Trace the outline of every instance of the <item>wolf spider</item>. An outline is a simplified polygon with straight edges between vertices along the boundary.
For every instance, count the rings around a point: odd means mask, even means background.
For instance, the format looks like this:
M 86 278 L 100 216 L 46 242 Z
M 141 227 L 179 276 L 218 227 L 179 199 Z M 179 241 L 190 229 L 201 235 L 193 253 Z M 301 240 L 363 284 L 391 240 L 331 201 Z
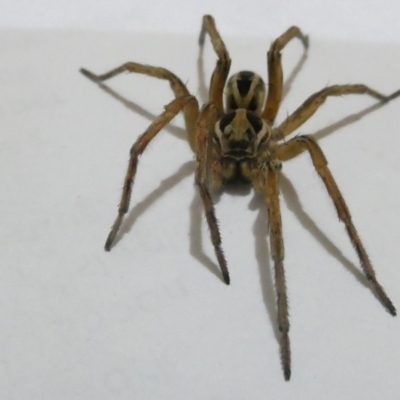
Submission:
M 133 183 L 139 158 L 150 142 L 179 112 L 183 111 L 189 144 L 196 157 L 195 183 L 198 187 L 203 204 L 213 246 L 225 283 L 230 283 L 226 259 L 221 247 L 221 237 L 210 192 L 210 186 L 218 188 L 227 183 L 239 183 L 250 184 L 264 195 L 269 214 L 270 250 L 274 265 L 277 302 L 277 317 L 280 336 L 281 360 L 285 379 L 290 380 L 291 366 L 287 291 L 283 264 L 284 250 L 279 194 L 279 176 L 282 162 L 294 158 L 302 152 L 307 151 L 315 168 L 335 206 L 339 219 L 344 223 L 351 242 L 355 249 L 364 273 L 380 301 L 392 316 L 396 316 L 396 309 L 378 281 L 365 249 L 353 224 L 349 210 L 339 189 L 328 167 L 327 161 L 320 147 L 312 136 L 300 135 L 287 141 L 283 140 L 309 119 L 325 101 L 328 97 L 352 94 L 366 94 L 384 103 L 400 95 L 400 90 L 387 97 L 363 84 L 334 85 L 327 87 L 312 95 L 277 127 L 273 126 L 281 101 L 283 76 L 281 61 L 281 51 L 293 38 L 298 38 L 307 50 L 308 39 L 297 26 L 292 26 L 272 43 L 268 52 L 268 96 L 261 77 L 250 71 L 240 71 L 229 79 L 226 86 L 226 107 L 223 106 L 223 93 L 231 65 L 229 54 L 211 16 L 205 14 L 198 43 L 203 47 L 206 34 L 208 34 L 218 59 L 211 80 L 208 101 L 200 110 L 196 98 L 190 94 L 184 83 L 175 75 L 167 69 L 132 62 L 128 62 L 102 75 L 96 75 L 84 69 L 80 71 L 95 82 L 104 81 L 123 72 L 134 72 L 169 81 L 175 98 L 136 141 L 132 147 L 117 218 L 106 241 L 105 250 L 110 250 L 124 216 L 128 211 Z

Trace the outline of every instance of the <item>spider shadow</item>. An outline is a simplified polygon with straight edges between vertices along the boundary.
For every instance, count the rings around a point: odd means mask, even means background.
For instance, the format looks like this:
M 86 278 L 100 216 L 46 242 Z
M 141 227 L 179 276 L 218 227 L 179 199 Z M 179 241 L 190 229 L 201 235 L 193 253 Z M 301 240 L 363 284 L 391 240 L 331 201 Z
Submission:
M 317 140 L 322 139 L 343 128 L 352 124 L 360 120 L 364 117 L 373 112 L 385 106 L 387 103 L 381 102 L 372 105 L 356 113 L 347 116 L 338 121 L 319 130 L 309 135 L 313 136 Z
M 208 90 L 206 84 L 205 78 L 204 63 L 203 58 L 204 50 L 204 46 L 199 46 L 199 52 L 197 60 L 197 64 L 198 84 L 198 88 L 197 92 L 200 99 L 202 103 L 206 103 L 208 99 Z
M 122 104 L 127 108 L 137 114 L 153 122 L 158 116 L 146 110 L 142 107 L 119 94 L 107 85 L 101 82 L 92 81 L 97 84 L 99 88 L 116 100 Z M 185 130 L 169 123 L 163 129 L 171 134 L 178 139 L 187 141 L 187 136 Z
M 284 195 L 289 208 L 296 214 L 302 224 L 326 249 L 329 252 L 339 260 L 356 278 L 364 287 L 368 288 L 377 300 L 381 303 L 381 300 L 375 291 L 372 284 L 368 281 L 362 272 L 357 268 L 346 258 L 343 255 L 331 242 L 327 242 L 326 237 L 315 225 L 312 220 L 310 224 L 307 219 L 308 217 L 301 208 L 296 210 L 298 198 L 293 187 L 287 178 L 283 178 L 283 188 L 282 192 Z M 388 103 L 384 102 L 381 102 L 372 105 L 356 113 L 350 115 L 326 127 L 311 134 L 316 140 L 322 139 L 341 129 L 358 121 L 369 114 L 383 107 Z M 398 92 L 395 92 L 392 96 L 391 100 L 395 98 Z M 285 196 L 285 185 L 287 191 Z
M 253 227 L 253 233 L 255 240 L 255 253 L 258 265 L 262 294 L 264 303 L 274 334 L 276 340 L 280 344 L 280 334 L 277 322 L 276 293 L 268 241 L 269 230 L 268 213 L 263 196 L 261 194 L 254 192 L 254 196 L 250 202 L 249 209 L 258 211 Z M 350 260 L 346 258 L 340 250 L 318 227 L 302 207 L 297 194 L 293 186 L 287 177 L 282 174 L 280 176 L 280 189 L 286 204 L 290 211 L 294 213 L 301 224 L 322 246 L 329 254 L 337 260 L 354 276 L 356 280 L 366 288 L 371 288 L 364 275 Z
M 270 253 L 267 239 L 269 230 L 268 211 L 262 195 L 254 191 L 254 195 L 248 207 L 252 210 L 258 210 L 257 215 L 253 227 L 253 233 L 255 241 L 255 253 L 257 261 L 260 279 L 261 290 L 268 317 L 270 321 L 276 341 L 280 344 L 280 334 L 277 321 L 277 314 L 274 279 L 272 273 Z
M 113 246 L 116 246 L 125 234 L 129 233 L 137 220 L 142 215 L 160 198 L 187 177 L 192 176 L 194 171 L 195 165 L 195 161 L 189 161 L 182 165 L 177 172 L 162 181 L 158 187 L 130 210 L 121 227 L 115 239 Z M 202 241 L 203 234 L 202 233 L 203 206 L 197 190 L 195 190 L 192 202 L 190 206 L 190 254 L 205 267 L 215 276 L 224 283 L 218 264 L 211 259 L 203 250 Z M 246 187 L 245 191 L 237 190 L 236 193 L 241 194 L 246 194 L 250 189 Z M 223 191 L 216 193 L 216 203 L 218 203 Z
M 322 231 L 305 211 L 302 206 L 297 193 L 289 179 L 284 174 L 280 174 L 280 190 L 284 198 L 287 207 L 296 217 L 304 229 L 308 231 L 320 244 L 325 250 L 329 254 L 345 267 L 345 269 L 353 275 L 359 283 L 366 287 L 369 287 L 366 279 L 362 272 L 358 269 L 356 265 L 349 260 L 342 252 Z
M 181 166 L 177 172 L 161 182 L 158 188 L 151 193 L 144 199 L 138 203 L 130 210 L 123 223 L 113 243 L 113 247 L 117 245 L 124 235 L 130 232 L 138 218 L 144 213 L 161 197 L 185 178 L 193 174 L 195 163 L 190 161 Z M 203 249 L 201 240 L 202 238 L 201 224 L 202 218 L 202 203 L 196 190 L 190 208 L 191 219 L 190 234 L 191 238 L 190 243 L 190 254 L 204 266 L 214 275 L 223 281 L 218 265 L 207 256 Z M 151 121 L 152 121 L 158 116 L 151 113 L 135 103 L 127 99 L 102 82 L 95 82 L 99 87 L 103 91 L 132 111 Z M 185 130 L 168 124 L 164 129 L 176 137 L 183 140 L 187 140 Z M 203 62 L 200 58 L 198 62 L 199 76 L 199 80 L 205 89 Z M 200 95 L 203 99 L 207 98 L 206 88 Z
M 344 256 L 340 249 L 321 231 L 310 217 L 304 210 L 302 207 L 297 194 L 292 184 L 288 178 L 282 174 L 280 176 L 280 189 L 289 210 L 294 213 L 301 224 L 322 246 L 328 253 L 344 266 L 347 271 L 351 273 L 362 286 L 369 289 L 378 302 L 382 304 L 381 300 L 374 289 L 372 284 L 367 279 L 365 275 L 361 270 L 361 267 L 351 262 L 348 258 Z
M 208 269 L 211 273 L 223 282 L 223 278 L 221 272 L 217 263 L 212 260 L 204 251 L 202 244 L 202 239 L 203 235 L 202 233 L 203 207 L 202 202 L 197 190 L 195 190 L 192 202 L 190 206 L 190 252 L 191 256 L 195 258 L 198 262 Z
M 203 249 L 202 242 L 203 234 L 202 229 L 204 216 L 203 205 L 201 199 L 197 190 L 195 190 L 193 200 L 190 207 L 191 213 L 191 218 L 190 235 L 191 239 L 190 250 L 191 255 L 210 271 L 214 275 L 223 282 L 224 282 L 218 263 L 208 256 Z M 218 204 L 224 194 L 243 196 L 247 195 L 251 190 L 250 185 L 239 186 L 235 185 L 229 185 L 221 189 L 212 191 L 212 197 L 214 205 Z M 208 232 L 207 237 L 208 239 L 209 234 Z
M 250 209 L 258 209 L 258 215 L 254 224 L 253 232 L 255 237 L 256 258 L 258 263 L 264 302 L 270 320 L 273 327 L 275 336 L 278 342 L 280 341 L 280 335 L 276 322 L 277 316 L 274 281 L 271 270 L 270 255 L 268 248 L 267 238 L 268 234 L 268 214 L 262 197 L 256 194 L 250 205 Z M 280 175 L 280 190 L 283 196 L 288 209 L 295 215 L 301 224 L 321 245 L 328 253 L 344 266 L 347 271 L 351 273 L 360 284 L 371 291 L 375 298 L 380 302 L 379 298 L 361 270 L 343 254 L 341 250 L 327 237 L 304 210 L 299 199 L 298 195 L 289 179 L 282 172 Z M 364 117 L 386 105 L 386 103 L 378 103 L 364 109 L 359 112 L 352 114 L 320 130 L 315 132 L 311 135 L 318 140 L 322 139 L 339 130 L 358 121 Z
M 285 81 L 282 88 L 282 101 L 286 98 L 290 91 L 292 87 L 293 83 L 302 69 L 308 57 L 308 49 L 305 49 L 302 56 L 299 60 L 294 68 Z
M 157 200 L 187 177 L 193 175 L 194 165 L 194 161 L 188 161 L 179 168 L 178 171 L 167 178 L 161 181 L 158 187 L 130 210 L 121 227 L 115 239 L 113 247 L 121 240 L 123 236 L 129 232 L 139 217 L 147 211 Z

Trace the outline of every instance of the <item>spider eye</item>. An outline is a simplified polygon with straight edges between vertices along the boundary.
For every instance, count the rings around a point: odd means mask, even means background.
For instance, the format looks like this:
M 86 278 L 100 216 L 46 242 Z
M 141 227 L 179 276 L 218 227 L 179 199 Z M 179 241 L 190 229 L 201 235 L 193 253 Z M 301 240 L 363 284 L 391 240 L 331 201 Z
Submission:
M 224 130 L 223 133 L 225 137 L 229 137 L 231 135 L 232 131 L 232 129 L 228 129 L 228 128 Z
M 226 114 L 219 122 L 219 129 L 222 131 L 220 132 L 224 132 L 226 127 L 232 122 L 235 117 L 236 113 L 234 112 L 233 112 Z
M 251 129 L 247 129 L 245 133 L 247 140 L 250 141 L 254 138 L 254 134 Z
M 261 119 L 251 112 L 247 110 L 246 115 L 247 119 L 253 128 L 255 132 L 260 132 L 263 126 L 263 123 Z
M 269 138 L 269 135 L 265 135 L 263 136 L 262 136 L 258 144 L 258 146 L 265 144 Z

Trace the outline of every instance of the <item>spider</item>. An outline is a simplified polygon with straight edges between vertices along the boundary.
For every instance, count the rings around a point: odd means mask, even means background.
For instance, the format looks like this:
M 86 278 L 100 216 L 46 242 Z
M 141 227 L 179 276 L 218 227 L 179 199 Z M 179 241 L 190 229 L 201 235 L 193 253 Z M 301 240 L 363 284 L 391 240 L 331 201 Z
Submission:
M 117 217 L 105 243 L 105 250 L 110 250 L 123 219 L 128 210 L 139 157 L 153 138 L 179 113 L 183 111 L 189 144 L 196 157 L 195 181 L 202 200 L 214 250 L 225 283 L 229 285 L 230 279 L 227 264 L 221 245 L 221 238 L 210 190 L 226 184 L 249 184 L 264 195 L 269 217 L 270 251 L 274 266 L 277 303 L 277 319 L 280 335 L 280 349 L 282 366 L 285 379 L 289 381 L 291 374 L 291 358 L 289 334 L 288 301 L 284 267 L 284 247 L 279 196 L 279 178 L 282 162 L 292 159 L 304 151 L 308 152 L 314 167 L 323 182 L 358 256 L 363 271 L 380 301 L 391 315 L 396 316 L 396 309 L 379 282 L 352 220 L 348 207 L 331 173 L 326 158 L 313 136 L 299 135 L 287 141 L 283 140 L 307 121 L 330 96 L 340 96 L 350 94 L 366 94 L 382 102 L 386 102 L 400 95 L 400 90 L 387 97 L 363 84 L 353 84 L 329 86 L 313 94 L 278 126 L 273 126 L 281 102 L 283 75 L 281 61 L 281 51 L 292 39 L 298 38 L 307 51 L 308 39 L 297 26 L 292 26 L 272 43 L 268 52 L 268 95 L 261 77 L 251 71 L 241 71 L 228 78 L 232 61 L 211 15 L 204 15 L 199 40 L 199 46 L 203 48 L 206 34 L 208 34 L 218 59 L 211 79 L 208 101 L 200 110 L 196 98 L 190 94 L 184 83 L 174 74 L 166 69 L 132 62 L 128 62 L 102 75 L 96 75 L 85 69 L 81 69 L 82 73 L 95 82 L 104 81 L 124 72 L 134 72 L 169 81 L 175 98 L 136 141 L 130 150 L 130 157 Z M 224 88 L 226 95 L 226 106 L 222 105 Z

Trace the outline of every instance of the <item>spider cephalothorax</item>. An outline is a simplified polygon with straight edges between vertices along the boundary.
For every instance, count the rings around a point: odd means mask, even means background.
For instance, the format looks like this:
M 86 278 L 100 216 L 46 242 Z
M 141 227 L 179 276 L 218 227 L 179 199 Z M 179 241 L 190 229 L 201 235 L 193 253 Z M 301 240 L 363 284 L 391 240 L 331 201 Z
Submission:
M 350 94 L 367 94 L 385 103 L 398 96 L 400 90 L 387 97 L 362 84 L 340 85 L 329 86 L 309 97 L 294 113 L 290 115 L 277 127 L 273 126 L 282 98 L 282 81 L 281 50 L 294 38 L 298 38 L 307 49 L 308 40 L 297 27 L 291 27 L 271 44 L 268 54 L 268 93 L 266 97 L 265 85 L 261 77 L 252 72 L 242 71 L 232 76 L 226 86 L 226 110 L 223 106 L 223 90 L 229 74 L 231 62 L 228 51 L 215 26 L 214 18 L 206 14 L 203 19 L 199 42 L 202 47 L 207 32 L 218 58 L 211 80 L 208 103 L 200 111 L 196 98 L 191 95 L 181 80 L 171 72 L 163 68 L 130 62 L 102 75 L 96 75 L 84 69 L 80 71 L 94 81 L 103 81 L 125 71 L 140 73 L 162 79 L 168 80 L 176 98 L 166 106 L 164 111 L 135 142 L 130 151 L 130 158 L 117 218 L 106 241 L 105 249 L 110 250 L 123 218 L 128 209 L 139 157 L 158 132 L 180 112 L 184 113 L 188 141 L 196 157 L 197 162 L 195 179 L 204 207 L 214 249 L 225 282 L 229 285 L 230 281 L 226 260 L 221 247 L 221 237 L 209 188 L 211 182 L 216 188 L 226 183 L 249 183 L 264 196 L 269 216 L 270 238 L 270 250 L 274 265 L 278 323 L 280 334 L 281 357 L 285 379 L 290 379 L 291 369 L 287 292 L 283 265 L 284 249 L 279 197 L 279 177 L 281 162 L 292 159 L 304 151 L 308 152 L 314 166 L 335 206 L 339 218 L 345 225 L 347 233 L 357 253 L 361 267 L 380 301 L 392 315 L 396 315 L 396 309 L 377 280 L 376 275 L 354 225 L 349 210 L 331 173 L 326 158 L 313 136 L 301 135 L 282 141 L 311 117 L 328 97 Z
M 245 182 L 250 183 L 253 179 L 252 175 L 257 159 L 257 154 L 261 145 L 264 145 L 270 139 L 271 131 L 267 123 L 251 111 L 241 108 L 229 112 L 215 124 L 215 135 L 216 141 L 221 152 L 222 174 L 222 180 L 226 182 Z

